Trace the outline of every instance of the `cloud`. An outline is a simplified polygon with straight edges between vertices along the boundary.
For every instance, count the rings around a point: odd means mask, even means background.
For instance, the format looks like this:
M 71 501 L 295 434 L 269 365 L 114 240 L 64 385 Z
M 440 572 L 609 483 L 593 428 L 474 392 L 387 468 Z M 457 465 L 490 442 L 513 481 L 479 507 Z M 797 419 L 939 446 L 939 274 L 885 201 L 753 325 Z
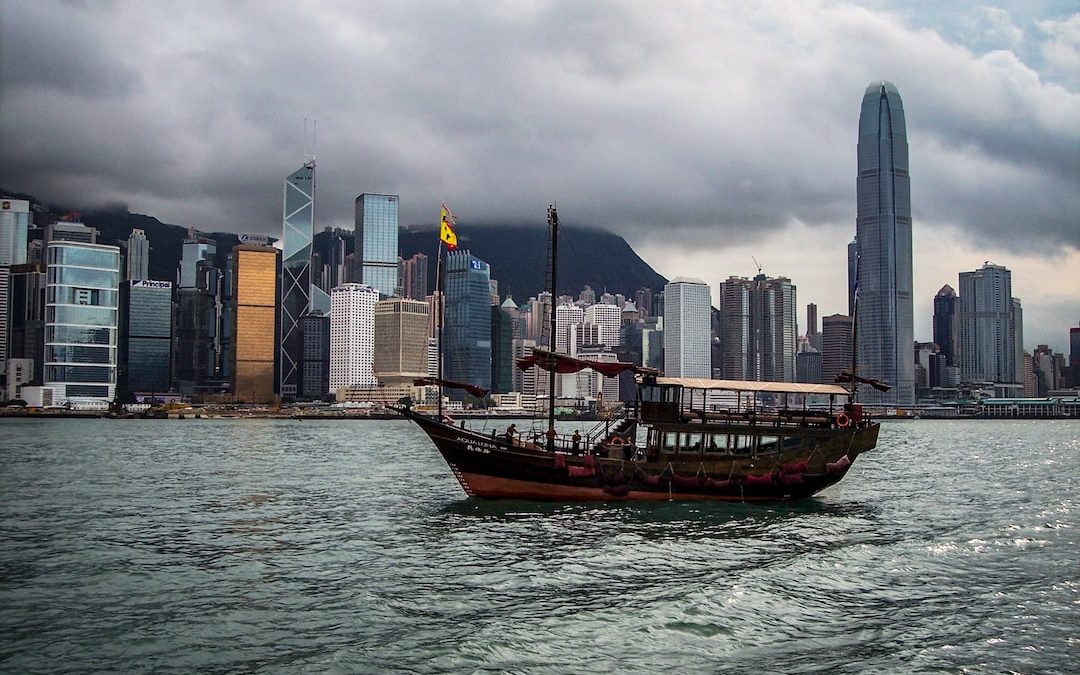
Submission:
M 610 2 L 450 3 L 355 5 L 351 3 L 63 3 L 5 3 L 0 28 L 0 141 L 5 149 L 1 183 L 48 198 L 92 203 L 119 200 L 166 220 L 211 229 L 275 232 L 279 228 L 282 179 L 302 161 L 304 118 L 318 118 L 319 224 L 349 225 L 354 195 L 366 190 L 400 193 L 404 222 L 433 222 L 439 200 L 450 202 L 466 221 L 543 220 L 544 205 L 557 199 L 567 220 L 607 227 L 642 242 L 679 241 L 685 249 L 770 241 L 796 221 L 812 228 L 854 227 L 855 148 L 859 105 L 866 83 L 887 78 L 899 86 L 908 117 L 915 218 L 946 224 L 969 238 L 1035 252 L 1080 246 L 1080 99 L 1074 84 L 1052 84 L 1011 50 L 1023 40 L 1007 12 L 989 6 L 973 14 L 995 51 L 981 52 L 891 11 L 840 3 L 645 6 Z M 1067 67 L 1076 54 L 1074 21 L 1047 20 L 1038 25 L 1048 37 L 1047 68 Z

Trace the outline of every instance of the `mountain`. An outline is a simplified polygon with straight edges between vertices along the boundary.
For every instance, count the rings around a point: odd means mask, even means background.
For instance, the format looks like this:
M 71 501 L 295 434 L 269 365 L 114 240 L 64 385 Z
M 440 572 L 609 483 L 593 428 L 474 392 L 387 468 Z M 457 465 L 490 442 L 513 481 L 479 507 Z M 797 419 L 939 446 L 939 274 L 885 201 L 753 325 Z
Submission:
M 576 296 L 585 285 L 591 286 L 598 296 L 605 291 L 633 296 L 635 289 L 646 287 L 658 292 L 667 281 L 639 257 L 622 237 L 599 229 L 562 225 L 559 232 L 558 293 Z M 498 280 L 501 297 L 511 295 L 518 304 L 547 287 L 547 229 L 533 225 L 512 224 L 508 225 L 458 225 L 458 250 L 467 250 L 491 266 L 492 278 Z M 437 230 L 416 226 L 402 229 L 399 235 L 399 251 L 405 259 L 419 252 L 429 256 L 429 283 L 433 286 L 435 277 L 435 259 L 438 243 Z
M 576 296 L 585 285 L 591 286 L 598 295 L 606 291 L 631 295 L 642 286 L 659 292 L 667 281 L 639 257 L 621 236 L 598 229 L 563 224 L 560 229 L 558 293 Z M 518 224 L 470 224 L 458 226 L 459 249 L 467 250 L 491 265 L 492 277 L 498 281 L 501 297 L 511 295 L 519 304 L 547 287 L 547 229 L 541 226 Z M 175 281 L 180 259 L 183 239 L 187 237 L 187 227 L 162 222 L 153 216 L 130 213 L 123 204 L 78 213 L 82 222 L 99 230 L 99 243 L 117 245 L 125 242 L 134 227 L 144 230 L 151 246 L 149 274 L 154 279 Z M 406 226 L 399 231 L 399 249 L 402 257 L 408 258 L 419 252 L 429 256 L 429 285 L 434 286 L 438 234 L 434 226 Z M 31 201 L 36 223 L 50 222 L 77 208 L 55 209 L 31 196 L 0 190 L 6 195 Z M 239 241 L 236 233 L 200 233 L 217 242 L 217 264 L 223 268 L 225 256 Z M 347 252 L 353 250 L 352 235 L 345 232 Z M 316 243 L 330 234 L 324 231 L 316 234 Z

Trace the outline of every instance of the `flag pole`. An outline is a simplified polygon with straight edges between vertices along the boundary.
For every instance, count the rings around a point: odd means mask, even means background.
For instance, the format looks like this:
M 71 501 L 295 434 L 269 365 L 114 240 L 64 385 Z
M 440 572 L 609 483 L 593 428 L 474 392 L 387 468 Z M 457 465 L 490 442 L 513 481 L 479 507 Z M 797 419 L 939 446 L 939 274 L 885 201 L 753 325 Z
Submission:
M 435 296 L 435 319 L 437 323 L 436 337 L 437 341 L 437 367 L 438 389 L 437 414 L 439 421 L 443 420 L 443 381 L 444 377 L 443 366 L 444 324 L 445 320 L 442 285 L 443 242 L 440 235 L 437 256 L 436 285 Z

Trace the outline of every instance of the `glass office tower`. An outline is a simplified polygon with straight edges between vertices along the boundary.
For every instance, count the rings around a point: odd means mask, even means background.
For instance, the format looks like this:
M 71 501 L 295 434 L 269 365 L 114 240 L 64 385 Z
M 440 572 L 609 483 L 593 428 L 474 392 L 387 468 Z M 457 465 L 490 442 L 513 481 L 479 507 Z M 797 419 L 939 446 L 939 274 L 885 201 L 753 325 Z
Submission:
M 447 254 L 445 328 L 444 371 L 446 378 L 477 385 L 485 389 L 491 389 L 491 317 L 490 268 L 488 264 L 472 255 L 469 251 L 455 250 Z M 456 391 L 448 391 L 447 395 L 460 397 L 464 394 Z
M 366 193 L 357 196 L 355 203 L 355 257 L 359 262 L 359 277 L 354 276 L 352 280 L 375 288 L 384 297 L 394 296 L 398 283 L 398 226 L 399 200 L 397 195 Z
M 124 339 L 121 344 L 123 370 L 122 381 L 128 390 L 134 392 L 158 393 L 170 391 L 170 368 L 172 325 L 172 283 L 167 281 L 135 280 L 127 283 L 123 327 Z
M 45 354 L 44 359 L 44 385 L 53 390 L 53 401 L 59 403 L 107 405 L 115 396 L 117 353 L 118 302 L 120 267 L 119 247 L 66 241 L 52 241 L 47 245 Z
M 314 219 L 315 162 L 311 159 L 287 178 L 284 185 L 283 246 L 280 293 L 279 394 L 284 398 L 295 398 L 301 390 L 303 349 L 302 318 L 311 310 L 311 266 Z
M 866 89 L 859 120 L 856 239 L 858 260 L 857 339 L 859 375 L 881 380 L 892 388 L 883 394 L 869 387 L 860 387 L 860 400 L 888 405 L 910 405 L 914 403 L 914 364 L 912 274 L 912 232 L 908 156 L 904 110 L 897 88 L 891 82 L 874 82 Z

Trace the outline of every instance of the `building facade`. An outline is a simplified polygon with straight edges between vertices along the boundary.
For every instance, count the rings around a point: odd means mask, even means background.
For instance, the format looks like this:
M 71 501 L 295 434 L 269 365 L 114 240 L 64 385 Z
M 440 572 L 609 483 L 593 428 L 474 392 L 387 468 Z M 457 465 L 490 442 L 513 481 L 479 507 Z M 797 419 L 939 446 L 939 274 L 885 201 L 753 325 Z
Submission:
M 303 341 L 301 395 L 304 399 L 320 400 L 326 397 L 329 391 L 330 335 L 330 316 L 315 310 L 302 317 Z
M 418 300 L 425 300 L 428 293 L 428 257 L 420 252 L 406 260 L 399 258 L 399 290 L 402 297 Z
M 621 338 L 622 310 L 620 306 L 614 304 L 598 303 L 585 308 L 584 321 L 597 325 L 599 330 L 598 343 L 610 347 L 615 347 L 621 345 Z
M 336 393 L 339 389 L 350 387 L 365 389 L 375 388 L 377 384 L 374 368 L 375 336 L 375 308 L 380 292 L 369 286 L 352 283 L 336 286 L 331 292 L 330 357 L 330 393 Z
M 380 384 L 412 386 L 413 379 L 427 376 L 428 326 L 428 306 L 427 302 L 404 298 L 389 298 L 376 302 L 374 310 L 375 333 L 374 338 L 374 372 Z
M 280 287 L 280 316 L 278 362 L 278 393 L 284 398 L 294 398 L 300 393 L 303 344 L 301 320 L 312 308 L 312 287 L 311 265 L 314 230 L 315 166 L 314 159 L 308 159 L 303 166 L 287 177 L 284 183 L 283 242 Z
M 144 231 L 136 228 L 132 230 L 126 245 L 126 281 L 145 280 L 149 278 L 150 245 Z
M 673 280 L 664 287 L 663 341 L 664 347 L 664 373 L 671 377 L 711 378 L 711 294 L 709 286 L 699 279 L 681 277 Z
M 959 273 L 958 324 L 958 338 L 960 357 L 960 377 L 965 382 L 1023 383 L 1017 378 L 1016 351 L 1018 340 L 1022 345 L 1022 336 L 1018 336 L 1011 285 L 1011 272 L 1004 267 L 987 262 L 979 270 Z
M 912 232 L 908 152 L 904 109 L 897 88 L 890 82 L 876 82 L 867 87 L 862 103 L 859 125 L 857 192 L 857 252 L 856 309 L 859 374 L 880 380 L 892 388 L 884 393 L 869 388 L 864 397 L 867 402 L 897 405 L 914 404 L 914 357 L 912 277 Z
M 231 280 L 233 285 L 231 294 L 235 308 L 232 314 L 231 387 L 234 398 L 240 402 L 267 403 L 275 400 L 275 356 L 278 346 L 275 336 L 278 306 L 278 277 L 279 251 L 272 247 L 249 244 L 242 244 L 234 247 Z
M 173 284 L 168 281 L 142 280 L 126 281 L 123 290 L 123 316 L 120 349 L 120 384 L 127 390 L 133 392 L 161 393 L 170 391 L 171 385 L 172 325 L 173 313 L 172 298 Z
M 20 265 L 14 265 L 8 268 L 9 273 L 8 338 L 7 344 L 9 357 L 13 359 L 26 359 L 33 361 L 33 370 L 31 382 L 36 385 L 41 385 L 43 381 L 43 360 L 44 348 L 46 283 L 45 264 L 41 262 L 31 262 Z
M 938 346 L 940 354 L 944 355 L 948 366 L 958 366 L 957 351 L 957 296 L 955 291 L 948 283 L 936 293 L 933 303 L 933 340 Z
M 444 375 L 449 379 L 469 383 L 491 390 L 491 322 L 490 267 L 487 263 L 474 256 L 467 250 L 452 250 L 447 256 L 446 269 Z M 451 391 L 450 396 L 461 397 L 460 393 Z
M 44 386 L 52 390 L 54 403 L 80 405 L 106 405 L 114 399 L 117 379 L 118 315 L 120 264 L 119 247 L 58 240 L 49 242 L 46 249 L 46 314 L 44 368 Z
M 822 318 L 821 382 L 828 384 L 835 383 L 836 377 L 846 370 L 850 371 L 852 366 L 852 338 L 853 322 L 851 316 L 836 314 Z
M 372 287 L 385 297 L 394 296 L 398 279 L 398 240 L 399 196 L 389 194 L 363 193 L 356 198 L 354 206 L 355 230 L 355 263 L 358 268 L 351 280 Z
M 720 285 L 719 332 L 721 359 L 721 376 L 725 379 L 788 382 L 795 382 L 795 365 L 798 334 L 796 319 L 796 288 L 788 278 L 768 278 L 762 273 L 751 279 L 731 277 Z

